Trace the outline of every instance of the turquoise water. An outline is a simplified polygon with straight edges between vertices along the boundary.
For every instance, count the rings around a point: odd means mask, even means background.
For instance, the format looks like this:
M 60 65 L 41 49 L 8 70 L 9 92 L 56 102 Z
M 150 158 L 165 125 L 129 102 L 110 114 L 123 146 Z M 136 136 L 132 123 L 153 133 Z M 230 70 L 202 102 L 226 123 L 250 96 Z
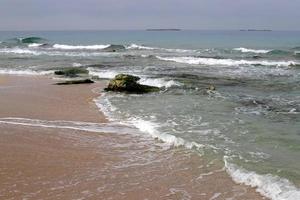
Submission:
M 119 73 L 127 73 L 140 76 L 143 84 L 158 86 L 163 90 L 159 93 L 140 95 L 130 95 L 107 93 L 97 102 L 101 109 L 113 120 L 135 127 L 140 130 L 141 138 L 145 135 L 157 138 L 172 146 L 184 146 L 202 155 L 223 161 L 227 171 L 235 181 L 258 187 L 263 194 L 273 199 L 296 199 L 300 198 L 300 70 L 300 32 L 251 32 L 229 31 L 190 31 L 168 32 L 126 31 L 92 31 L 90 32 L 0 32 L 0 72 L 14 74 L 52 74 L 53 70 L 72 66 L 88 68 L 91 76 L 107 79 L 112 78 Z M 33 39 L 29 43 L 21 39 L 30 36 L 41 37 Z M 120 45 L 114 53 L 109 48 L 110 44 Z M 215 85 L 216 91 L 206 90 L 211 85 Z

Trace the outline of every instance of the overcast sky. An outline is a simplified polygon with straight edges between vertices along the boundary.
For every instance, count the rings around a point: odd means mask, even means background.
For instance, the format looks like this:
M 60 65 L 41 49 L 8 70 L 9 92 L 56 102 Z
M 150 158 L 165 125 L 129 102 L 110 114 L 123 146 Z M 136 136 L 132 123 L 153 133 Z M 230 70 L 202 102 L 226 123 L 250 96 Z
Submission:
M 264 29 L 287 30 L 300 30 L 300 0 L 0 0 L 0 30 L 71 30 L 94 29 L 98 30 L 107 29 L 134 29 L 157 28 L 207 29 L 240 29 L 249 28 Z

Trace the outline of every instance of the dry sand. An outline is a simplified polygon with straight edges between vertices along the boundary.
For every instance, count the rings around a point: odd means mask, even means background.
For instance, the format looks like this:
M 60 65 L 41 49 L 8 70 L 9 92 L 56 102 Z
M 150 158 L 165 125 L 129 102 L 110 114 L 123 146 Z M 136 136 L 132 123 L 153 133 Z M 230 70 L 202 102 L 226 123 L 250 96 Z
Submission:
M 208 163 L 195 153 L 179 148 L 166 149 L 159 141 L 152 141 L 148 138 L 141 137 L 136 133 L 100 133 L 66 129 L 24 126 L 0 123 L 0 199 L 133 199 L 197 199 L 206 200 L 241 199 L 250 200 L 263 199 L 254 189 L 241 185 L 236 185 L 220 167 L 220 163 Z M 100 123 L 108 122 L 92 101 L 98 94 L 91 92 L 97 88 L 101 88 L 103 84 L 61 86 L 53 85 L 55 81 L 46 77 L 40 77 L 0 76 L 0 118 L 11 117 L 18 117 L 34 119 L 80 121 Z

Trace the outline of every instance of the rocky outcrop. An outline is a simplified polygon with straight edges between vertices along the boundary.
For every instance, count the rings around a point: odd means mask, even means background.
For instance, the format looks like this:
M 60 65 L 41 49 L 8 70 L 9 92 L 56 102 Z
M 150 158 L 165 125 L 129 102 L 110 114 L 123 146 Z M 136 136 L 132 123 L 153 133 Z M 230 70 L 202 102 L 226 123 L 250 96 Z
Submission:
M 153 92 L 158 92 L 160 89 L 157 87 L 150 86 L 146 85 L 139 84 L 137 81 L 140 79 L 139 77 L 126 74 L 117 74 L 114 79 L 110 80 L 109 84 L 108 85 L 106 89 L 105 87 L 105 91 L 112 91 L 119 92 L 134 93 L 139 94 Z
M 55 71 L 54 74 L 56 75 L 60 75 L 68 77 L 76 77 L 80 75 L 81 74 L 87 74 L 89 73 L 88 70 L 87 70 L 83 68 L 77 68 L 79 67 L 75 68 L 74 67 L 72 68 L 68 68 L 60 70 Z

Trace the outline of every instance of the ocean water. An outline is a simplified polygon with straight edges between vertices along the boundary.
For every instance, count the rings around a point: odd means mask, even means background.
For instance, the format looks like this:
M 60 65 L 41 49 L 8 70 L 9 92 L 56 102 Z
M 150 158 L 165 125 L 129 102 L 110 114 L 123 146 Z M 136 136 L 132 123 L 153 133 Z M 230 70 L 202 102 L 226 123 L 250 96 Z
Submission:
M 221 161 L 229 175 L 237 182 L 256 187 L 260 193 L 274 200 L 287 199 L 291 200 L 300 199 L 300 32 L 286 32 L 202 31 L 157 32 L 137 31 L 74 31 L 72 32 L 0 32 L 0 73 L 5 74 L 52 75 L 53 70 L 70 67 L 82 67 L 88 69 L 91 76 L 97 76 L 102 79 L 109 79 L 120 73 L 126 73 L 142 77 L 139 83 L 161 87 L 161 92 L 152 94 L 138 95 L 107 93 L 95 101 L 101 110 L 114 122 L 136 128 L 142 137 L 152 137 L 160 140 L 169 146 L 183 146 L 209 159 L 217 159 Z M 211 92 L 206 89 L 213 84 L 217 89 Z M 114 47 L 116 51 L 111 51 L 112 43 Z

